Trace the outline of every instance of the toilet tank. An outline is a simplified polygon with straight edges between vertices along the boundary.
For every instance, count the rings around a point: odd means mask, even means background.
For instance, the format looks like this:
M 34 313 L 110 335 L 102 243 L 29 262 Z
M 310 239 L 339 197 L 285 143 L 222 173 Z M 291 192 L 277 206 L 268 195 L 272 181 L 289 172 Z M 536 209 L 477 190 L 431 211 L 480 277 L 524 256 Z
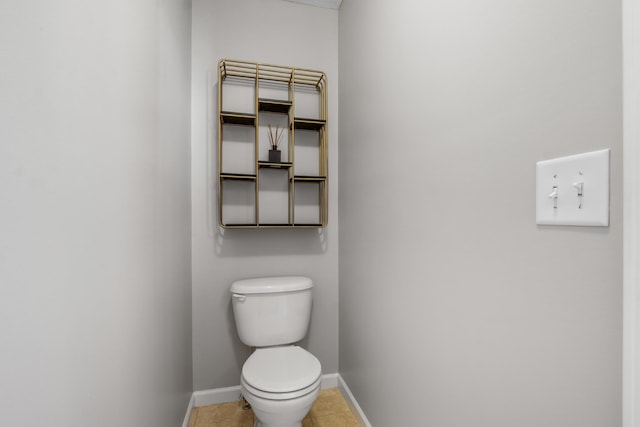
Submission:
M 231 286 L 233 312 L 239 337 L 244 344 L 254 347 L 264 347 L 289 344 L 299 341 L 306 335 L 310 319 L 312 300 L 312 280 L 306 277 L 294 276 L 261 278 L 236 281 Z

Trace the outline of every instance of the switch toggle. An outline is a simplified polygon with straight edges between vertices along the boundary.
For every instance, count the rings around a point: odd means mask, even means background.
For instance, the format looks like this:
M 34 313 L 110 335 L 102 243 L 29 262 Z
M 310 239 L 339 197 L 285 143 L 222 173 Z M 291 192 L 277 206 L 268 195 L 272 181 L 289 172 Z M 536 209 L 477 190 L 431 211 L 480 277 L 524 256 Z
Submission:
M 558 190 L 558 188 L 557 186 L 553 186 L 553 191 L 548 196 L 548 198 L 553 199 L 553 205 L 554 209 L 557 209 Z
M 583 199 L 584 182 L 574 182 L 572 187 L 576 188 L 577 192 L 578 200 L 578 209 L 582 209 Z
M 584 184 L 583 182 L 575 182 L 572 186 L 576 188 L 578 192 L 578 196 L 580 196 L 580 198 L 583 194 Z

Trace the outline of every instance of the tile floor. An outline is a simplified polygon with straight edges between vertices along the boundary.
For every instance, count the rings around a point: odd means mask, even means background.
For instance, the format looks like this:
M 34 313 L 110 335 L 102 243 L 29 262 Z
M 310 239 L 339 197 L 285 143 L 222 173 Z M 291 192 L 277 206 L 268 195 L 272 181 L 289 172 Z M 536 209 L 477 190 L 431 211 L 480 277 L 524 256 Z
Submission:
M 321 390 L 309 413 L 303 421 L 302 427 L 360 427 L 358 420 L 353 414 L 337 387 Z M 189 427 L 254 427 L 254 413 L 250 410 L 243 410 L 239 401 L 193 408 L 190 420 Z

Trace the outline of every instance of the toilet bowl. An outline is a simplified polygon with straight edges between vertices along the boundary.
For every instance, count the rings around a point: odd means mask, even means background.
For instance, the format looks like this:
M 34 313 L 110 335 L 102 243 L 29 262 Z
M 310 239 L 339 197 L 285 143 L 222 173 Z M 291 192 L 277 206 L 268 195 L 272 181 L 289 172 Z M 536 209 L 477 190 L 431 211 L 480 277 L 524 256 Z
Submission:
M 319 393 L 321 382 L 321 364 L 315 356 L 306 350 L 294 344 L 299 341 L 306 335 L 311 313 L 311 297 L 312 281 L 305 277 L 278 277 L 274 278 L 251 279 L 234 282 L 231 289 L 234 315 L 239 336 L 242 342 L 256 349 L 243 365 L 241 379 L 241 393 L 251 405 L 256 418 L 255 427 L 301 427 L 302 419 L 306 416 Z
M 302 420 L 309 411 L 319 392 L 321 384 L 321 364 L 312 354 L 297 346 L 282 346 L 257 349 L 243 365 L 241 380 L 241 391 L 246 400 L 250 403 L 256 416 L 256 427 L 300 427 Z

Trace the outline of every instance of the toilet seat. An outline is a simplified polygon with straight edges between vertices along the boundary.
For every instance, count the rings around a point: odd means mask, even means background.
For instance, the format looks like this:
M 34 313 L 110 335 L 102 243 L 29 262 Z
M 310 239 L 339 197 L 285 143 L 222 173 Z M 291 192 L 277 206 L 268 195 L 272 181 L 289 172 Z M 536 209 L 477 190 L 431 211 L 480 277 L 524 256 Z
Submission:
M 294 398 L 305 395 L 314 390 L 320 385 L 321 375 L 321 365 L 317 358 L 312 354 L 297 346 L 259 348 L 248 358 L 242 369 L 241 384 L 252 394 L 269 399 L 281 400 Z
M 245 395 L 249 394 L 267 400 L 278 401 L 291 400 L 303 397 L 319 389 L 321 384 L 321 376 L 314 383 L 307 387 L 296 391 L 281 393 L 277 393 L 269 392 L 257 389 L 248 384 L 242 376 L 241 379 L 241 389 Z

